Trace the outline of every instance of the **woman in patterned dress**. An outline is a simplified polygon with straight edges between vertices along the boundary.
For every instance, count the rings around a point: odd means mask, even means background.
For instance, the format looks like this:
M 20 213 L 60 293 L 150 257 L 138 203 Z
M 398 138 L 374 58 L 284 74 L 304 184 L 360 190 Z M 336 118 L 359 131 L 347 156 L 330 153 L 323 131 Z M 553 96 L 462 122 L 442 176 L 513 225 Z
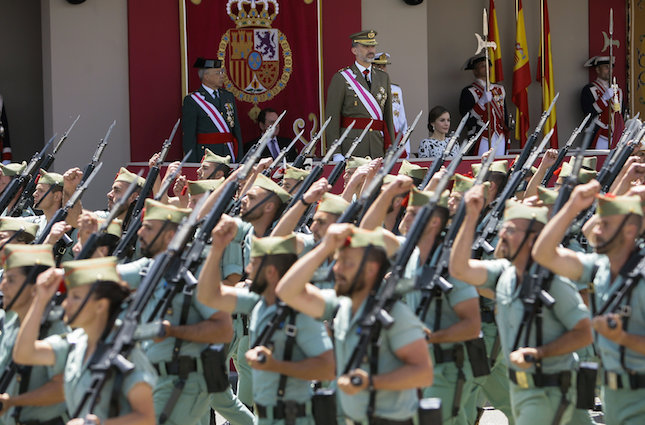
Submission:
M 450 113 L 444 106 L 436 106 L 430 110 L 428 118 L 428 128 L 430 133 L 430 137 L 421 141 L 418 153 L 418 158 L 427 158 L 440 157 L 446 148 L 448 141 L 447 136 L 450 129 Z M 455 156 L 459 151 L 459 146 L 455 143 L 449 156 Z

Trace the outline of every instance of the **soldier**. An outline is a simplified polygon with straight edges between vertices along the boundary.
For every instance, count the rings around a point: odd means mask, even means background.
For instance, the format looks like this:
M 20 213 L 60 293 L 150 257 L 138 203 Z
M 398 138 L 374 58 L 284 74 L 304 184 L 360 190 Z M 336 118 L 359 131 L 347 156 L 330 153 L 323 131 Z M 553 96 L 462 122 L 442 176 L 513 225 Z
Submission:
M 536 284 L 529 275 L 537 272 L 530 256 L 533 243 L 547 221 L 547 208 L 530 207 L 513 201 L 507 202 L 494 260 L 470 259 L 476 225 L 484 204 L 483 190 L 482 186 L 475 186 L 465 194 L 466 216 L 455 240 L 450 257 L 450 275 L 477 287 L 489 296 L 494 296 L 496 300 L 496 318 L 504 360 L 508 368 L 513 416 L 517 425 L 533 424 L 539 416 L 542 423 L 565 424 L 570 420 L 576 401 L 576 378 L 572 369 L 576 367 L 577 358 L 572 352 L 589 344 L 592 338 L 589 313 L 574 285 L 568 281 L 555 278 L 550 280 L 547 287 L 556 302 L 551 308 L 543 306 L 533 311 L 533 305 L 524 303 L 537 291 L 532 285 Z
M 473 377 L 466 353 L 465 342 L 477 338 L 481 329 L 477 291 L 469 285 L 446 276 L 453 286 L 449 293 L 445 294 L 437 287 L 430 297 L 426 299 L 430 294 L 420 292 L 414 285 L 419 278 L 424 265 L 430 265 L 433 251 L 448 220 L 447 198 L 449 193 L 446 191 L 426 226 L 414 252 L 410 259 L 406 270 L 410 283 L 406 285 L 400 281 L 396 288 L 406 292 L 403 299 L 423 322 L 429 352 L 433 359 L 434 371 L 434 379 L 431 386 L 423 388 L 423 397 L 439 397 L 442 401 L 442 423 L 446 425 L 451 424 L 468 424 L 466 405 L 474 389 L 472 383 Z M 423 206 L 429 202 L 432 192 L 417 190 L 410 179 L 399 176 L 381 194 L 370 208 L 361 223 L 361 227 L 369 229 L 381 224 L 385 216 L 386 208 L 394 198 L 402 193 L 409 196 L 407 207 L 399 228 L 402 236 L 407 234 L 416 216 Z
M 606 424 L 621 424 L 642 423 L 645 418 L 645 409 L 639 401 L 645 392 L 645 357 L 642 343 L 645 326 L 645 310 L 641 307 L 645 296 L 641 273 L 636 276 L 630 291 L 620 300 L 616 299 L 618 294 L 625 290 L 626 279 L 643 257 L 642 249 L 636 244 L 640 234 L 642 217 L 641 198 L 637 196 L 599 196 L 600 185 L 596 180 L 575 188 L 566 204 L 550 221 L 536 242 L 533 251 L 535 260 L 555 273 L 592 289 L 590 301 L 594 330 L 599 334 L 594 344 L 601 359 L 604 373 L 602 380 L 603 411 Z M 558 245 L 574 218 L 585 210 L 598 200 L 597 214 L 591 230 L 595 253 L 574 252 Z M 617 301 L 616 309 L 607 309 L 607 304 Z
M 331 341 L 323 324 L 303 314 L 290 310 L 283 319 L 283 323 L 270 339 L 272 344 L 253 346 L 245 353 L 246 360 L 253 369 L 253 399 L 260 424 L 314 425 L 311 415 L 311 381 L 334 379 L 334 360 Z M 275 291 L 276 284 L 297 258 L 297 240 L 295 236 L 254 238 L 251 250 L 251 260 L 247 269 L 252 281 L 249 289 L 228 287 L 220 284 L 220 264 L 223 248 L 231 242 L 239 230 L 235 221 L 224 216 L 212 232 L 213 246 L 206 261 L 198 286 L 198 296 L 201 301 L 221 310 L 249 315 L 249 336 L 251 341 L 255 341 L 265 332 L 280 310 L 287 307 L 278 303 Z
M 74 414 L 79 408 L 91 381 L 91 359 L 100 344 L 106 344 L 105 339 L 121 310 L 121 305 L 130 292 L 122 283 L 116 271 L 116 261 L 114 257 L 64 262 L 64 270 L 51 268 L 37 277 L 34 301 L 20 329 L 14 349 L 14 359 L 17 363 L 53 367 L 55 373 L 64 373 L 64 391 L 68 412 Z M 66 424 L 71 425 L 83 425 L 86 419 L 102 424 L 109 418 L 118 418 L 125 424 L 143 423 L 154 424 L 154 410 L 152 392 L 156 379 L 156 374 L 143 353 L 138 347 L 134 347 L 127 360 L 134 364 L 134 369 L 121 377 L 113 376 L 108 379 L 97 398 L 98 402 L 90 415 L 88 402 L 84 404 L 77 418 Z M 63 278 L 69 294 L 63 303 L 66 320 L 76 329 L 68 334 L 50 336 L 41 341 L 38 336 L 41 320 L 45 310 Z M 113 391 L 113 386 L 121 380 L 119 391 Z
M 233 332 L 230 316 L 207 307 L 200 303 L 189 293 L 179 293 L 170 300 L 169 308 L 152 317 L 172 288 L 163 281 L 160 281 L 142 314 L 142 320 L 162 320 L 164 328 L 163 337 L 143 345 L 144 352 L 158 372 L 160 376 L 153 392 L 157 422 L 173 425 L 182 424 L 197 424 L 209 411 L 209 407 L 213 397 L 227 405 L 234 413 L 245 412 L 243 407 L 234 397 L 230 388 L 220 393 L 209 394 L 203 372 L 205 367 L 202 363 L 200 355 L 208 344 L 230 342 Z M 119 272 L 132 288 L 136 288 L 156 255 L 165 251 L 182 220 L 190 211 L 163 204 L 149 199 L 146 203 L 142 226 L 138 233 L 142 254 L 146 257 L 134 262 L 119 266 Z M 225 417 L 230 411 L 222 412 Z
M 391 82 L 392 107 L 393 119 L 393 123 L 395 131 L 394 140 L 400 133 L 404 133 L 408 128 L 403 99 L 402 88 L 397 84 Z M 377 68 L 387 73 L 387 65 L 391 65 L 389 53 L 377 53 L 372 63 Z M 408 140 L 405 148 L 407 157 L 410 157 L 410 145 Z
M 146 180 L 136 175 L 122 166 L 117 174 L 109 192 L 107 194 L 107 211 L 112 210 L 113 206 L 124 196 L 130 184 L 136 179 L 137 185 L 130 197 L 120 210 L 118 211 L 117 218 L 122 221 L 124 229 L 129 223 L 131 210 L 136 202 L 140 192 Z M 101 218 L 107 218 L 108 212 L 104 211 L 96 211 L 97 215 Z
M 267 129 L 277 121 L 278 117 L 278 113 L 271 108 L 264 108 L 258 113 L 257 122 L 261 132 L 260 136 L 244 144 L 244 151 L 249 152 L 252 147 L 258 142 L 261 136 L 265 133 Z M 278 124 L 275 129 L 274 135 L 269 141 L 261 155 L 261 158 L 277 158 L 282 149 L 290 145 L 291 140 L 285 137 L 279 136 L 280 125 Z M 285 157 L 288 162 L 293 162 L 298 154 L 296 147 L 294 146 L 290 151 L 285 154 Z
M 596 79 L 583 87 L 580 97 L 581 106 L 584 114 L 592 114 L 594 121 L 598 127 L 595 137 L 592 143 L 592 149 L 613 149 L 616 145 L 618 139 L 620 135 L 620 131 L 615 130 L 620 127 L 616 125 L 622 122 L 621 112 L 623 100 L 623 92 L 618 86 L 609 81 L 611 72 L 610 68 L 615 64 L 615 59 L 608 56 L 594 56 L 585 62 L 584 66 L 588 68 L 593 67 L 597 75 Z M 608 142 L 609 129 L 610 123 L 615 126 L 611 129 L 614 133 L 613 139 L 611 143 Z
M 234 162 L 242 158 L 243 152 L 242 139 L 235 101 L 233 94 L 223 88 L 225 72 L 221 60 L 198 58 L 192 67 L 198 68 L 198 74 L 202 84 L 198 89 L 184 98 L 182 110 L 183 145 L 184 154 L 192 150 L 188 162 L 199 162 L 206 148 L 221 156 L 230 155 Z
M 230 163 L 231 159 L 230 155 L 223 157 L 215 154 L 210 149 L 206 148 L 200 166 L 197 171 L 197 178 L 200 180 L 215 179 L 219 179 L 223 177 L 227 177 L 230 171 Z
M 355 156 L 361 157 L 370 156 L 374 158 L 383 156 L 384 152 L 394 141 L 394 128 L 392 116 L 392 100 L 389 75 L 371 65 L 375 55 L 376 38 L 377 33 L 373 30 L 366 30 L 351 35 L 352 45 L 351 50 L 356 59 L 354 64 L 339 71 L 333 76 L 328 90 L 326 108 L 327 117 L 333 117 L 326 131 L 327 144 L 329 145 L 339 138 L 342 129 L 350 125 L 352 121 L 356 121 L 353 129 L 341 147 L 342 154 L 346 153 L 355 138 L 359 136 L 362 129 L 366 127 L 370 120 L 374 120 L 369 132 L 354 152 Z M 341 154 L 334 154 L 335 161 L 340 158 Z
M 6 217 L 0 217 L 0 247 L 1 247 L 8 243 L 19 244 L 19 243 L 26 244 L 30 244 L 35 240 L 37 232 L 39 228 L 37 224 L 25 220 L 20 218 Z
M 2 332 L 0 343 L 0 357 L 1 367 L 4 372 L 1 381 L 7 383 L 4 393 L 0 394 L 0 412 L 3 424 L 28 424 L 33 423 L 56 424 L 64 424 L 68 421 L 62 385 L 62 374 L 54 372 L 52 368 L 40 366 L 32 367 L 20 366 L 14 376 L 9 378 L 8 366 L 12 361 L 12 353 L 17 334 L 31 305 L 35 291 L 34 285 L 38 274 L 54 265 L 51 245 L 27 245 L 9 244 L 4 247 L 3 260 L 4 273 L 0 285 L 4 298 L 3 302 L 7 316 Z M 48 320 L 40 330 L 42 337 L 66 333 L 69 328 L 59 319 Z M 6 220 L 18 221 L 17 220 L 4 218 L 0 227 L 6 227 Z M 47 400 L 39 396 L 43 391 L 49 394 Z
M 5 165 L 0 163 L 0 192 L 1 194 L 9 184 L 11 182 L 12 178 L 22 173 L 25 168 L 27 164 L 23 161 L 22 163 L 10 163 Z M 10 211 L 19 198 L 21 194 L 19 193 L 12 202 L 8 206 L 6 211 Z
M 118 219 L 114 219 L 107 227 L 105 234 L 101 235 L 97 242 L 96 248 L 93 253 L 91 258 L 97 258 L 110 256 L 116 247 L 122 235 L 122 222 Z M 99 218 L 92 212 L 86 211 L 79 216 L 77 228 L 78 229 L 77 240 L 72 249 L 75 256 L 80 253 L 84 244 L 92 234 L 98 231 L 99 226 L 103 224 L 105 220 Z
M 491 84 L 486 81 L 487 74 L 486 67 L 491 65 L 490 60 L 486 64 L 486 57 L 483 53 L 469 58 L 463 69 L 473 71 L 475 81 L 460 92 L 459 109 L 462 116 L 469 112 L 471 113 L 468 123 L 467 137 L 474 136 L 481 127 L 490 120 L 489 128 L 492 141 L 488 137 L 488 132 L 484 132 L 474 152 L 480 156 L 493 147 L 499 138 L 505 141 L 499 144 L 495 155 L 505 155 L 508 143 L 507 138 L 507 113 L 505 99 L 505 90 L 503 86 L 496 84 Z
M 321 243 L 295 263 L 281 279 L 277 291 L 278 297 L 294 308 L 318 319 L 333 321 L 337 370 L 338 397 L 349 423 L 399 424 L 404 425 L 412 424 L 418 405 L 416 389 L 432 384 L 432 367 L 424 336 L 422 324 L 402 302 L 396 302 L 390 312 L 394 320 L 393 326 L 380 331 L 378 354 L 373 346 L 370 350 L 370 361 L 362 363 L 361 368 L 352 370 L 346 375 L 344 370 L 359 339 L 358 327 L 362 313 L 366 308 L 389 266 L 389 256 L 399 247 L 396 238 L 390 233 L 381 229 L 370 231 L 356 228 L 349 224 L 332 224 Z M 333 268 L 336 282 L 336 291 L 320 289 L 308 283 L 317 268 L 336 251 L 336 262 Z M 351 377 L 360 377 L 360 385 L 352 385 Z
M 56 173 L 51 173 L 41 170 L 40 177 L 33 195 L 34 201 L 34 209 L 40 209 L 44 214 L 40 216 L 32 216 L 29 220 L 36 223 L 40 226 L 36 239 L 38 239 L 47 224 L 53 217 L 57 210 L 62 207 L 63 191 L 63 175 Z
M 285 190 L 291 194 L 295 194 L 297 192 L 300 185 L 308 175 L 309 173 L 308 171 L 297 168 L 287 164 L 286 169 L 284 173 L 282 182 L 282 186 Z

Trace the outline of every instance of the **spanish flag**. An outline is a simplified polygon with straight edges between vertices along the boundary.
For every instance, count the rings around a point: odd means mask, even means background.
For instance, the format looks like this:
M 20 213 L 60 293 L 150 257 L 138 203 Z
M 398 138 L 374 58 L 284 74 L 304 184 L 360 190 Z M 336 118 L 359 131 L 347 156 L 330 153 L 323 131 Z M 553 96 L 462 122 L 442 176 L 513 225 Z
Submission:
M 490 82 L 493 83 L 498 82 L 503 80 L 502 56 L 501 52 L 499 32 L 495 7 L 494 0 L 490 0 L 489 11 L 490 9 L 489 23 L 488 21 L 489 29 L 489 41 L 495 42 L 497 47 L 496 49 L 489 48 L 489 55 L 492 65 L 490 75 Z
M 547 0 L 542 0 L 542 24 L 540 42 L 540 50 L 538 59 L 537 80 L 542 86 L 542 100 L 543 110 L 547 109 L 555 96 L 553 65 L 551 49 L 551 43 L 548 8 Z M 556 110 L 555 105 L 543 128 L 545 136 L 551 129 L 555 129 L 550 141 L 552 148 L 558 149 L 558 140 Z
M 520 141 L 520 146 L 523 147 L 527 140 L 527 135 L 529 128 L 529 117 L 528 94 L 527 89 L 531 82 L 529 57 L 523 10 L 522 1 L 518 0 L 517 6 L 516 25 L 516 38 L 514 60 L 512 94 L 512 101 L 516 106 L 516 120 L 515 135 L 516 139 Z

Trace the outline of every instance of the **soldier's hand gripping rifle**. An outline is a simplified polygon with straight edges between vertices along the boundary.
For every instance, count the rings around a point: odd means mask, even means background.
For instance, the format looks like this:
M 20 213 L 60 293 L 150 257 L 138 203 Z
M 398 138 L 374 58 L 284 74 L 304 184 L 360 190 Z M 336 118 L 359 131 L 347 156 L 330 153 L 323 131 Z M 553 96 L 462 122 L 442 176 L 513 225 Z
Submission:
M 19 200 L 12 209 L 9 215 L 16 217 L 21 215 L 24 210 L 33 206 L 33 195 L 36 185 L 36 179 L 31 179 L 23 191 Z M 39 168 L 43 170 L 48 171 L 55 158 L 56 155 L 64 143 L 67 139 L 69 133 L 80 118 L 79 114 L 55 145 L 51 153 L 48 153 L 42 161 Z
M 321 138 L 326 128 L 331 120 L 331 115 L 324 123 L 320 130 L 298 155 L 293 162 L 292 166 L 298 168 L 302 168 L 304 164 L 306 158 L 313 150 L 318 142 Z
M 515 193 L 517 189 L 526 176 L 530 168 L 549 141 L 554 131 L 553 128 L 543 139 L 539 146 L 528 157 L 528 159 L 523 162 L 521 167 L 516 163 L 514 169 L 502 191 L 493 202 L 490 211 L 484 218 L 478 227 L 478 236 L 474 243 L 473 248 L 474 252 L 481 249 L 488 254 L 492 253 L 494 249 L 490 242 L 496 234 L 497 226 L 504 213 L 506 200 L 510 199 Z
M 57 136 L 53 135 L 46 144 L 41 151 L 38 152 L 33 155 L 29 163 L 22 172 L 11 180 L 0 196 L 0 214 L 5 211 L 15 197 L 24 190 L 30 181 L 34 179 L 39 172 L 39 167 L 42 161 L 44 153 L 46 152 Z
M 99 227 L 96 232 L 92 233 L 85 242 L 81 250 L 74 260 L 78 260 L 91 258 L 95 251 L 101 239 L 107 232 L 107 230 L 112 221 L 116 218 L 128 199 L 134 192 L 137 186 L 137 179 L 134 179 L 130 184 L 124 194 L 113 206 L 108 216 Z M 137 176 L 137 178 L 141 176 L 144 170 L 140 170 Z
M 342 223 L 359 222 L 369 207 L 379 195 L 383 180 L 391 171 L 405 148 L 406 143 L 417 124 L 423 112 L 420 111 L 412 124 L 401 137 L 398 143 L 394 144 L 389 148 L 384 157 L 381 168 L 376 174 L 370 183 L 357 199 L 353 201 L 336 222 Z
M 559 150 L 558 156 L 554 164 L 550 167 L 542 180 L 541 185 L 545 187 L 553 176 L 555 171 L 559 168 L 572 146 L 575 140 L 586 124 L 592 115 L 588 113 L 581 123 L 574 131 L 569 138 L 567 142 L 563 148 Z
M 372 124 L 373 121 L 370 121 L 363 131 L 354 141 L 341 161 L 338 161 L 327 178 L 328 183 L 332 188 L 340 177 L 340 176 L 344 171 L 348 159 L 356 148 L 364 138 Z M 313 204 L 308 207 L 305 212 L 299 220 L 295 228 L 297 232 L 303 232 L 306 226 L 308 226 L 312 219 L 317 207 L 317 204 Z
M 175 296 L 180 292 L 191 295 L 198 282 L 194 275 L 197 269 L 202 263 L 202 254 L 210 239 L 212 230 L 217 224 L 240 186 L 247 178 L 251 172 L 253 166 L 260 158 L 261 154 L 271 137 L 269 136 L 264 138 L 256 151 L 246 159 L 246 163 L 242 164 L 240 171 L 236 174 L 236 178 L 227 182 L 212 208 L 203 219 L 194 240 L 188 249 L 184 249 L 180 256 L 179 260 L 168 274 L 166 291 L 148 318 L 144 318 L 148 323 L 155 320 L 160 312 L 165 312 Z M 274 131 L 270 129 L 267 133 Z M 202 197 L 207 198 L 208 194 Z
M 306 191 L 310 188 L 313 183 L 319 179 L 323 172 L 325 165 L 331 160 L 334 153 L 341 145 L 353 127 L 356 122 L 352 122 L 346 129 L 339 139 L 338 139 L 331 145 L 323 159 L 319 163 L 315 165 L 301 184 L 299 185 L 298 190 L 293 196 L 291 200 L 284 210 L 286 212 L 301 199 Z
M 132 212 L 128 227 L 126 231 L 115 248 L 113 255 L 117 257 L 120 260 L 131 255 L 132 249 L 136 243 L 137 233 L 142 224 L 143 207 L 141 207 L 136 215 Z M 167 175 L 157 194 L 152 198 L 158 202 L 167 192 L 170 186 L 178 175 L 192 153 L 191 149 L 184 157 L 178 167 L 171 174 Z M 138 200 L 145 196 L 141 193 L 140 193 Z M 127 202 L 127 197 L 121 197 Z
M 421 237 L 427 224 L 436 208 L 442 192 L 446 187 L 451 176 L 448 171 L 438 183 L 436 190 L 431 197 L 429 202 L 419 210 L 406 236 L 405 240 L 397 253 L 391 269 L 391 273 L 383 281 L 380 288 L 375 295 L 371 295 L 366 304 L 366 308 L 363 314 L 359 319 L 359 340 L 352 353 L 348 362 L 344 368 L 344 375 L 352 371 L 361 367 L 367 354 L 368 348 L 377 337 L 382 328 L 388 329 L 394 324 L 394 320 L 389 313 L 396 301 L 395 291 L 397 284 L 403 276 L 410 257 Z M 362 379 L 357 376 L 351 376 L 352 385 L 358 386 L 362 385 Z M 457 163 L 450 169 L 456 169 Z M 372 249 L 368 246 L 366 250 Z
M 612 293 L 605 303 L 594 315 L 601 316 L 607 314 L 617 314 L 623 316 L 630 316 L 630 307 L 627 305 L 621 305 L 624 299 L 628 299 L 638 283 L 640 279 L 645 278 L 645 257 L 642 257 L 636 265 L 626 276 L 623 281 L 621 286 L 617 290 Z M 617 325 L 616 321 L 612 318 L 608 318 L 607 322 L 609 329 L 615 329 Z
M 58 209 L 52 218 L 47 224 L 45 228 L 42 232 L 39 238 L 35 240 L 34 244 L 38 245 L 43 244 L 50 232 L 54 224 L 58 222 L 63 221 L 67 218 L 69 212 L 80 199 L 102 166 L 102 163 L 98 163 L 94 169 L 93 167 L 92 173 L 83 180 L 85 181 L 78 185 L 76 189 L 64 206 Z
M 135 365 L 127 359 L 132 350 L 136 346 L 135 332 L 138 328 L 142 312 L 159 284 L 171 267 L 178 262 L 194 232 L 198 220 L 200 207 L 206 202 L 207 197 L 204 196 L 190 215 L 182 222 L 170 243 L 167 250 L 155 257 L 155 261 L 150 267 L 137 290 L 132 301 L 124 313 L 120 327 L 114 333 L 114 338 L 109 342 L 102 341 L 95 354 L 95 360 L 88 366 L 91 372 L 89 385 L 72 417 L 78 417 L 89 402 L 89 413 L 94 412 L 101 392 L 109 378 L 115 374 L 126 375 L 134 370 Z M 111 391 L 111 395 L 119 392 Z
M 645 135 L 645 125 L 638 123 L 626 128 L 621 139 L 622 144 L 616 148 L 614 154 L 606 160 L 596 178 L 600 182 L 602 191 L 607 192 L 622 169 L 628 159 L 633 153 L 636 147 L 640 145 L 642 139 Z
M 104 137 L 100 140 L 96 150 L 95 151 L 90 162 L 86 167 L 83 172 L 83 178 L 81 184 L 86 180 L 100 161 L 100 159 L 104 151 L 107 146 L 111 133 L 113 129 L 116 124 L 116 120 L 114 120 L 109 127 Z
M 278 155 L 267 169 L 262 172 L 262 174 L 268 177 L 271 177 L 276 169 L 280 166 L 283 159 L 286 155 L 293 147 L 297 142 L 304 132 L 304 128 L 293 138 L 289 145 L 281 149 Z
M 178 119 L 175 124 L 168 139 L 164 140 L 158 159 L 150 170 L 132 211 L 131 214 L 132 217 L 138 217 L 144 206 L 146 198 L 152 193 L 154 184 L 160 172 L 160 168 L 163 164 L 168 153 L 180 123 L 180 119 Z M 129 226 L 133 224 L 133 220 L 131 220 Z
M 436 248 L 437 252 L 433 252 L 429 257 L 437 259 L 423 265 L 422 271 L 416 281 L 415 287 L 422 292 L 422 300 L 414 313 L 424 322 L 429 308 L 433 300 L 440 292 L 449 293 L 454 286 L 446 279 L 450 255 L 454 241 L 465 216 L 465 201 L 462 199 L 441 244 Z M 448 178 L 452 177 L 463 157 L 480 137 L 475 136 L 466 143 L 457 157 L 452 160 L 446 171 Z M 490 154 L 484 162 L 475 181 L 474 185 L 482 184 L 494 159 L 498 143 L 503 143 L 503 139 L 499 138 Z M 484 132 L 485 125 L 479 131 Z
M 440 170 L 441 167 L 446 160 L 451 154 L 453 147 L 458 141 L 460 135 L 467 122 L 470 117 L 470 111 L 464 115 L 457 128 L 453 134 L 448 141 L 446 148 L 440 157 L 436 158 L 431 167 L 426 174 L 420 185 L 418 187 L 419 190 L 424 190 L 430 181 L 433 175 Z

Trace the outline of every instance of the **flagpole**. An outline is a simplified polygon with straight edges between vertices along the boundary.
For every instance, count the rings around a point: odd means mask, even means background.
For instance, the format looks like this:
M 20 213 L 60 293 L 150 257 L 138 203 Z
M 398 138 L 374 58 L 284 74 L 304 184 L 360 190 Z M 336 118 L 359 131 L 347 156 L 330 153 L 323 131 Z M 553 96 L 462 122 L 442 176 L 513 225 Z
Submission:
M 485 49 L 486 71 L 486 91 L 492 94 L 490 84 L 490 72 L 489 53 L 489 49 L 487 46 Z M 488 126 L 488 143 L 489 151 L 492 146 L 491 133 L 491 127 L 495 125 L 492 119 L 491 114 L 491 107 L 490 100 L 487 104 L 487 116 L 488 120 L 493 122 Z M 483 27 L 484 39 L 485 43 L 488 43 L 489 29 L 489 20 L 487 16 L 487 12 L 484 8 L 483 15 Z
M 541 53 L 541 75 L 542 97 L 542 109 L 545 110 L 546 108 L 545 90 L 546 70 L 546 66 L 545 64 L 547 59 L 545 54 L 546 50 L 546 37 L 544 25 L 544 0 L 540 0 L 540 18 L 541 26 L 540 33 L 541 41 L 540 45 Z M 544 131 L 546 135 L 546 127 Z

